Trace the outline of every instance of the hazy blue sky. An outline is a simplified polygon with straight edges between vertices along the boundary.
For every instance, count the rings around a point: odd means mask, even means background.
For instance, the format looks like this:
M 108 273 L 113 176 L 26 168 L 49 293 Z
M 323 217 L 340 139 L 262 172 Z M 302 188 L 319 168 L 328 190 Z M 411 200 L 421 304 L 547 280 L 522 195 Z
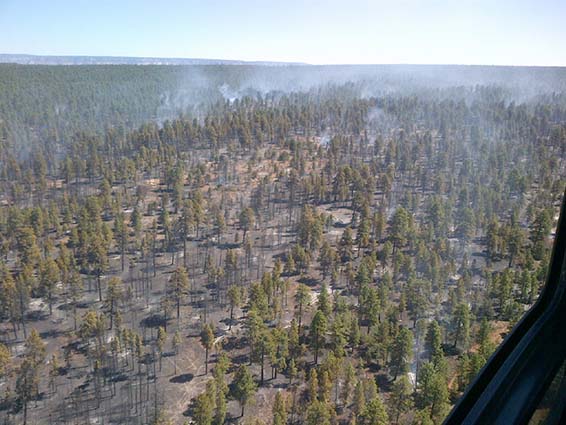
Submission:
M 385 0 L 312 1 L 224 0 L 183 1 L 179 0 L 0 0 L 0 53 L 177 57 L 295 61 L 318 64 L 337 63 L 440 63 L 463 64 L 551 65 L 566 65 L 566 0 Z

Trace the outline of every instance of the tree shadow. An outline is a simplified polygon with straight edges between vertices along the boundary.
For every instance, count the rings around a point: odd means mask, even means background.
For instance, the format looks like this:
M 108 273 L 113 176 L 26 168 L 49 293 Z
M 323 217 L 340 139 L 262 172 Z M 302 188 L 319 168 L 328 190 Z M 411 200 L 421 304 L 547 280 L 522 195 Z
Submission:
M 128 380 L 129 379 L 127 374 L 123 373 L 121 373 L 114 375 L 110 376 L 109 381 L 115 383 L 124 382 Z
M 161 326 L 165 326 L 165 319 L 163 315 L 159 314 L 153 314 L 141 320 L 140 323 L 141 326 L 147 328 L 157 328 Z
M 240 243 L 236 243 L 224 242 L 226 243 L 218 244 L 217 243 L 217 248 L 220 249 L 224 250 L 225 249 L 234 249 L 238 248 L 241 244 Z
M 172 377 L 169 381 L 172 383 L 180 384 L 189 382 L 193 380 L 194 376 L 194 375 L 190 373 L 185 373 L 187 374 L 183 374 Z
M 453 344 L 442 344 L 442 348 L 444 352 L 447 356 L 455 356 L 460 354 L 461 352 L 461 350 L 456 347 L 455 348 Z
M 285 389 L 289 387 L 289 383 L 287 382 L 280 382 L 272 385 L 272 388 L 279 389 Z
M 376 382 L 380 392 L 390 392 L 392 387 L 393 381 L 390 380 L 386 373 L 378 373 L 375 377 Z
M 50 316 L 47 312 L 43 312 L 42 310 L 33 310 L 28 312 L 25 316 L 25 320 L 33 322 L 45 320 Z
M 224 339 L 223 344 L 223 349 L 228 352 L 236 350 L 240 350 L 245 348 L 247 345 L 247 340 L 244 338 L 232 337 L 228 337 Z
M 297 280 L 298 282 L 306 285 L 310 287 L 318 286 L 319 280 L 312 277 L 306 276 L 304 276 Z
M 351 223 L 348 222 L 348 223 L 338 220 L 333 222 L 332 226 L 336 228 L 345 228 L 349 226 L 350 226 Z
M 240 365 L 249 363 L 249 356 L 246 354 L 242 354 L 232 358 L 232 364 L 235 365 Z
M 70 302 L 66 303 L 63 303 L 56 307 L 57 310 L 64 311 L 71 311 L 73 307 L 73 304 Z
M 91 307 L 92 305 L 96 304 L 96 301 L 85 301 L 81 302 L 78 302 L 77 304 L 77 308 L 80 309 L 87 309 Z
M 44 331 L 39 334 L 42 339 L 53 338 L 57 338 L 60 336 L 64 335 L 66 333 L 62 330 L 58 329 L 50 329 L 46 331 Z

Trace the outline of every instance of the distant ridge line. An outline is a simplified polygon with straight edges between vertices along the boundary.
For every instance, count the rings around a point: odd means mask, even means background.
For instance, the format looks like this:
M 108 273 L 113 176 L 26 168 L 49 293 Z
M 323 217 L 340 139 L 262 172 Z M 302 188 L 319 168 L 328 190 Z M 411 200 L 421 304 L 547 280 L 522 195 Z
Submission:
M 47 55 L 15 54 L 0 54 L 0 63 L 9 63 L 29 65 L 135 65 L 252 65 L 275 66 L 302 65 L 306 63 L 292 62 L 260 61 L 227 60 L 219 59 L 181 58 L 132 57 L 114 56 L 69 56 Z

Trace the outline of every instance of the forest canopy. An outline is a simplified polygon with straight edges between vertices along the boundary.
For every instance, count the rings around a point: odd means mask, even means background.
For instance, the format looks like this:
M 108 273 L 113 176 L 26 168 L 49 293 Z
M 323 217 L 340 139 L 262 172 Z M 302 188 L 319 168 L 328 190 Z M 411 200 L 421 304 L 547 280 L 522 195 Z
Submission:
M 559 205 L 566 181 L 566 70 L 559 68 L 417 66 L 90 66 L 28 66 L 0 64 L 0 345 L 1 419 L 9 423 L 221 424 L 231 420 L 257 424 L 439 424 L 506 334 L 536 300 L 544 284 Z

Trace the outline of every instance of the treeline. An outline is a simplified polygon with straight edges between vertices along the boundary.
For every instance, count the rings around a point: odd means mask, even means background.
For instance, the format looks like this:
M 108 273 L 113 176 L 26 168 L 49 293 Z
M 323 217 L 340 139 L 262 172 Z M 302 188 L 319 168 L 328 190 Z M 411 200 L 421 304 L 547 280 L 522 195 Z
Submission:
M 0 64 L 0 135 L 10 147 L 12 155 L 27 155 L 32 148 L 46 152 L 64 152 L 76 132 L 84 131 L 101 133 L 112 127 L 129 131 L 148 121 L 160 123 L 183 114 L 188 114 L 222 101 L 262 96 L 271 92 L 284 93 L 313 91 L 322 86 L 350 86 L 350 96 L 367 97 L 393 93 L 452 99 L 474 99 L 478 89 L 487 90 L 500 101 L 522 101 L 544 97 L 543 104 L 565 104 L 563 92 L 566 87 L 566 74 L 559 68 L 454 67 L 446 66 L 296 66 L 274 67 L 243 65 L 158 66 L 110 65 L 55 66 Z

